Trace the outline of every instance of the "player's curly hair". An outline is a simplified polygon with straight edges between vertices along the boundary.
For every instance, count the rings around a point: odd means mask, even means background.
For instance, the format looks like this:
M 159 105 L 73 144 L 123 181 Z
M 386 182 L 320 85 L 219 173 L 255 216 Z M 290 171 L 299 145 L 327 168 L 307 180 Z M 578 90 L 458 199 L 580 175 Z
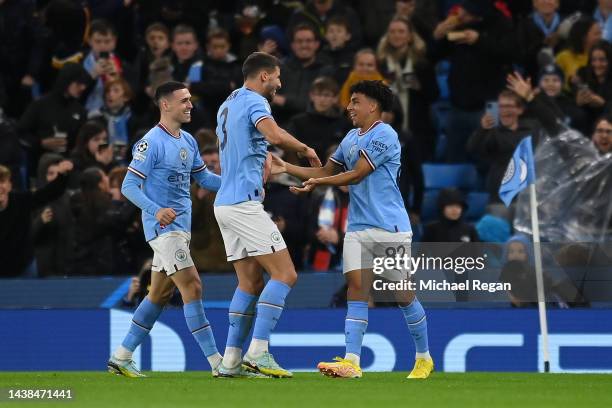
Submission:
M 350 89 L 350 93 L 359 93 L 377 101 L 379 105 L 381 112 L 387 112 L 392 110 L 394 98 L 393 93 L 389 87 L 379 80 L 362 80 L 353 85 Z

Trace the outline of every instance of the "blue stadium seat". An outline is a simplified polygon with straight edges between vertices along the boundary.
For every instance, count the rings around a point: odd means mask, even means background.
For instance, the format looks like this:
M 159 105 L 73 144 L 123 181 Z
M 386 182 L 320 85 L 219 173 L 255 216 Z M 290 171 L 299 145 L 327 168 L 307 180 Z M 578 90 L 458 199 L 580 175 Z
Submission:
M 439 212 L 437 202 L 439 190 L 433 190 L 429 191 L 424 192 L 420 216 L 422 224 L 424 225 L 438 218 Z
M 424 163 L 422 166 L 424 178 L 425 189 L 429 190 L 434 189 L 440 189 L 449 187 L 453 187 L 464 190 L 477 190 L 479 183 L 477 171 L 474 165 L 470 164 L 440 164 Z
M 468 206 L 467 214 L 465 216 L 466 221 L 475 221 L 481 218 L 485 213 L 486 207 L 489 201 L 489 193 L 485 192 L 471 192 L 467 194 L 466 199 Z

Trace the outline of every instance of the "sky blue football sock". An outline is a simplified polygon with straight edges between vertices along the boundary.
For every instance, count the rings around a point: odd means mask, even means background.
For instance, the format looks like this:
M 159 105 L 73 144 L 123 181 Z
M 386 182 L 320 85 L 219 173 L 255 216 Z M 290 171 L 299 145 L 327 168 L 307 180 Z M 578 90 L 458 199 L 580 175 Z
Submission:
M 346 352 L 360 356 L 361 352 L 362 344 L 368 323 L 368 302 L 360 301 L 348 301 L 347 304 L 348 309 L 345 321 L 345 330 Z
M 250 332 L 255 314 L 255 309 L 258 296 L 249 294 L 237 288 L 233 296 L 229 309 L 229 325 L 228 336 L 226 345 L 230 347 L 242 348 L 247 336 Z
M 212 329 L 205 315 L 204 308 L 201 300 L 196 300 L 183 305 L 184 313 L 187 325 L 206 357 L 216 354 L 218 352 L 213 334 Z
M 257 304 L 257 313 L 253 335 L 253 338 L 262 340 L 269 341 L 270 334 L 275 327 L 282 313 L 285 303 L 285 299 L 292 288 L 281 281 L 273 280 L 269 280 L 263 290 Z
M 150 331 L 161 313 L 163 309 L 163 306 L 157 305 L 149 301 L 149 299 L 145 297 L 136 310 L 133 316 L 130 328 L 122 343 L 123 347 L 132 352 L 141 344 L 146 336 Z
M 407 306 L 399 306 L 404 316 L 410 332 L 414 341 L 417 353 L 423 353 L 428 352 L 429 348 L 428 343 L 427 322 L 425 312 L 419 301 L 415 298 L 411 304 Z

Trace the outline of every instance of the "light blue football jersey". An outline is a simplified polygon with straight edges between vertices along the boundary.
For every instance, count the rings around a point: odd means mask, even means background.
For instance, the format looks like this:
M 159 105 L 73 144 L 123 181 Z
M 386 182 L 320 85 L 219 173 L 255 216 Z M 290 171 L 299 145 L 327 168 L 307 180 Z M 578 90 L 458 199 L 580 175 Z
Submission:
M 191 175 L 205 170 L 206 166 L 201 158 L 196 140 L 187 132 L 180 130 L 180 137 L 175 137 L 159 123 L 142 137 L 133 147 L 133 158 L 127 170 L 143 179 L 143 193 L 152 201 L 162 208 L 171 208 L 176 211 L 177 216 L 174 222 L 166 226 L 161 226 L 153 215 L 142 212 L 142 219 L 146 240 L 148 241 L 164 233 L 172 231 L 191 232 L 191 210 L 192 202 L 190 197 Z
M 219 147 L 221 167 L 221 187 L 217 193 L 214 205 L 219 206 L 231 205 L 247 201 L 263 201 L 263 169 L 267 154 L 268 143 L 256 127 L 261 120 L 272 117 L 270 106 L 267 100 L 261 95 L 245 87 L 233 91 L 220 107 L 217 114 L 217 124 L 216 133 L 219 139 Z
M 387 124 L 377 121 L 369 129 L 362 133 L 357 129 L 350 130 L 330 159 L 350 171 L 354 168 L 359 158 L 363 156 L 374 170 L 359 183 L 349 186 L 348 232 L 365 230 L 371 228 L 378 228 L 393 232 L 410 232 L 411 228 L 407 212 L 399 189 L 398 182 L 401 166 L 401 147 L 397 134 L 393 128 Z

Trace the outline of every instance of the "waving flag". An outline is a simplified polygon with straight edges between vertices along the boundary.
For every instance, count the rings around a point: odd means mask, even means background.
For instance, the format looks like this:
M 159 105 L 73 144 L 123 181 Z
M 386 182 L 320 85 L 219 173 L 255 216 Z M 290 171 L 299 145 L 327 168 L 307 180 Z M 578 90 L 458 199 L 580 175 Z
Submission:
M 535 175 L 534 160 L 532 146 L 532 139 L 530 135 L 521 141 L 517 147 L 508 165 L 499 189 L 499 196 L 506 206 L 509 206 L 516 195 L 530 184 L 535 183 Z

